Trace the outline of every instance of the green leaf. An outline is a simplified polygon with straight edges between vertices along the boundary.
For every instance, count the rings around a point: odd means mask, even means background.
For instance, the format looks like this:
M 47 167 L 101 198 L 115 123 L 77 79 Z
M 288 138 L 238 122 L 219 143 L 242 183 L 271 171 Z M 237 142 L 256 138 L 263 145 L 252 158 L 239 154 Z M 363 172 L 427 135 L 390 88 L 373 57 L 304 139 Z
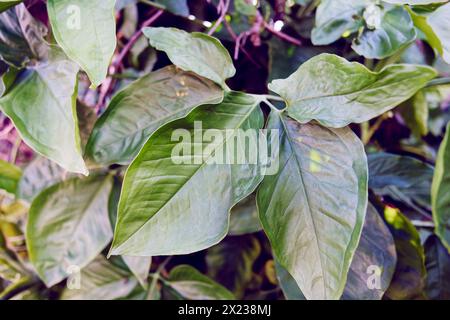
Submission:
M 38 21 L 29 13 L 24 4 L 20 4 L 9 10 L 0 14 L 0 43 L 0 58 L 6 62 L 18 68 L 20 68 L 35 60 L 46 60 L 48 52 L 48 46 L 43 38 L 47 33 L 47 29 L 43 24 Z
M 438 51 L 442 54 L 444 60 L 448 63 L 450 63 L 450 26 L 449 22 L 450 16 L 450 2 L 438 8 L 427 17 L 427 21 L 434 33 L 441 43 L 441 48 L 438 47 Z
M 20 3 L 22 1 L 12 0 L 0 0 L 0 13 L 7 10 L 12 7 Z
M 447 249 L 443 246 L 438 237 L 432 235 L 425 241 L 425 252 L 426 258 L 425 262 L 427 273 L 426 293 L 429 298 L 435 300 L 450 300 L 450 254 Z
M 66 171 L 61 167 L 55 163 L 43 157 L 38 156 L 31 162 L 28 165 L 24 170 L 19 182 L 17 190 L 17 197 L 20 199 L 26 200 L 31 202 L 37 194 L 38 194 L 43 190 L 52 185 L 63 180 Z
M 123 263 L 134 275 L 136 277 L 143 288 L 146 288 L 148 284 L 148 277 L 150 268 L 152 261 L 151 257 L 125 256 L 120 256 Z M 109 217 L 111 224 L 113 230 L 115 226 L 117 218 L 117 209 L 121 191 L 121 184 L 119 179 L 115 178 L 108 204 Z
M 123 298 L 130 294 L 136 287 L 138 283 L 131 273 L 126 272 L 107 261 L 104 257 L 100 255 L 93 261 L 80 271 L 80 288 L 71 289 L 67 288 L 63 291 L 61 298 L 63 300 L 110 300 Z
M 243 298 L 244 291 L 252 279 L 254 263 L 261 253 L 261 248 L 257 239 L 252 236 L 240 236 L 238 237 L 230 237 L 208 250 L 206 258 L 208 269 L 208 275 L 219 282 L 232 292 L 238 298 Z
M 450 185 L 450 123 L 447 125 L 445 137 L 440 146 L 437 157 L 431 190 L 431 198 L 433 214 L 433 219 L 435 223 L 435 234 L 439 237 L 446 248 L 450 250 Z
M 263 116 L 259 106 L 259 101 L 252 96 L 241 93 L 230 92 L 221 104 L 201 106 L 190 113 L 186 118 L 174 121 L 158 129 L 149 139 L 128 169 L 124 181 L 119 206 L 118 218 L 112 247 L 110 254 L 119 254 L 145 256 L 184 254 L 205 249 L 219 242 L 228 233 L 229 213 L 232 206 L 251 193 L 261 181 L 260 168 L 255 164 L 220 164 L 219 154 L 225 156 L 223 160 L 231 159 L 231 152 L 235 151 L 231 144 L 235 139 L 240 130 L 259 130 L 263 125 Z M 213 135 L 201 139 L 204 133 Z M 236 143 L 234 147 L 241 148 L 242 144 Z
M 315 19 L 315 26 L 312 31 L 311 38 L 314 45 L 325 45 L 333 43 L 344 35 L 349 35 L 359 30 L 359 28 L 364 26 L 364 22 L 362 18 L 362 14 L 365 7 L 372 2 L 369 0 L 355 0 L 351 1 L 343 0 L 322 0 L 317 9 Z
M 237 12 L 247 16 L 254 16 L 258 13 L 257 12 L 256 6 L 246 0 L 234 0 L 234 6 Z
M 413 208 L 418 204 L 426 208 L 430 208 L 431 204 L 430 192 L 431 186 L 431 182 L 433 175 L 433 167 L 424 162 L 408 156 L 404 156 L 380 152 L 368 156 L 369 172 L 369 187 L 377 194 L 381 196 L 388 196 Z
M 236 72 L 231 58 L 228 52 L 218 40 L 203 33 L 194 32 L 190 33 L 174 28 L 152 28 L 148 27 L 143 29 L 144 35 L 150 40 L 150 44 L 157 49 L 165 52 L 173 64 L 186 71 L 191 71 L 201 76 L 211 80 L 226 88 L 225 80 L 233 76 Z
M 359 54 L 369 59 L 384 59 L 398 52 L 416 39 L 416 32 L 410 15 L 405 8 L 398 6 L 394 6 L 384 5 L 382 8 L 375 4 L 371 4 L 365 9 L 364 16 L 366 24 L 373 23 L 374 25 L 370 27 L 366 27 L 359 37 L 353 41 L 352 48 Z
M 6 191 L 10 193 L 15 194 L 17 187 L 17 185 L 22 174 L 22 173 L 21 169 L 16 166 L 15 165 L 2 160 L 0 160 L 0 189 L 6 190 Z
M 257 232 L 263 229 L 260 222 L 256 205 L 256 197 L 254 193 L 244 199 L 231 209 L 229 235 L 237 236 Z
M 371 71 L 359 63 L 350 62 L 336 55 L 322 54 L 303 63 L 298 70 L 285 80 L 274 80 L 268 87 L 284 98 L 288 107 L 288 114 L 301 123 L 306 123 L 315 119 L 325 126 L 337 128 L 346 126 L 350 123 L 360 123 L 371 119 L 391 109 L 412 96 L 438 74 L 430 67 L 415 65 L 391 65 L 377 73 Z
M 45 282 L 47 286 L 51 286 L 59 282 L 69 275 L 71 266 L 83 268 L 99 254 L 111 240 L 112 233 L 107 211 L 109 197 L 112 186 L 112 176 L 98 176 L 82 180 L 77 178 L 71 179 L 46 189 L 35 198 L 30 209 L 26 235 L 27 244 L 31 261 L 41 279 Z
M 395 270 L 396 262 L 396 253 L 394 240 L 388 228 L 373 205 L 369 203 L 363 228 L 360 241 L 352 262 L 343 296 L 343 299 L 349 300 L 380 300 L 386 290 L 389 286 Z
M 326 128 L 314 123 L 302 125 L 286 116 L 272 113 L 269 120 L 268 129 L 280 130 L 279 172 L 273 176 L 266 176 L 258 191 L 257 200 L 261 222 L 274 250 L 274 254 L 278 261 L 296 280 L 301 290 L 308 299 L 339 299 L 344 289 L 349 268 L 358 243 L 360 234 L 363 226 L 367 203 L 367 164 L 363 145 L 349 128 L 335 129 Z
M 396 300 L 422 298 L 426 275 L 424 250 L 421 244 L 419 235 L 416 229 L 406 217 L 396 209 L 387 206 L 384 211 L 384 217 L 394 238 L 397 255 L 397 263 L 395 272 L 391 283 L 385 294 L 385 297 Z
M 75 64 L 66 59 L 59 51 L 54 50 L 50 60 L 20 74 L 17 79 L 13 89 L 0 99 L 0 108 L 12 121 L 25 142 L 38 153 L 56 162 L 68 171 L 85 174 L 89 174 L 81 156 L 80 140 L 77 126 L 76 107 L 76 86 L 78 69 Z
M 201 273 L 194 268 L 188 265 L 180 265 L 171 270 L 167 284 L 185 298 L 191 300 L 233 300 L 234 298 L 233 294 L 225 288 Z
M 75 5 L 72 0 L 48 0 L 47 5 L 48 14 L 52 27 L 53 35 L 58 43 L 63 49 L 69 58 L 77 62 L 88 75 L 93 85 L 99 86 L 106 77 L 109 65 L 116 46 L 116 37 L 115 33 L 116 29 L 114 12 L 115 0 L 99 0 L 95 1 L 87 0 L 78 0 Z
M 183 117 L 196 107 L 202 104 L 215 103 L 221 102 L 223 98 L 223 91 L 211 81 L 202 78 L 190 72 L 183 71 L 173 66 L 170 66 L 151 73 L 136 81 L 114 96 L 107 109 L 97 122 L 86 148 L 86 154 L 98 163 L 104 164 L 121 163 L 129 163 L 137 154 L 150 135 L 162 125 L 172 120 Z
M 414 135 L 418 137 L 424 136 L 428 134 L 428 122 L 429 114 L 428 105 L 425 94 L 424 90 L 420 90 L 408 101 L 400 106 L 399 111 L 406 124 L 411 130 Z

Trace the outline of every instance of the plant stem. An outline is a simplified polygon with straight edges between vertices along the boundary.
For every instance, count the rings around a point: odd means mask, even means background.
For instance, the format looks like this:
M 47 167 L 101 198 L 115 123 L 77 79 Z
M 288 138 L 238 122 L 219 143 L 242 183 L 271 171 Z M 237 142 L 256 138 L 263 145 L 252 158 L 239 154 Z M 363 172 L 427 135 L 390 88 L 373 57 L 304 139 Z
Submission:
M 226 0 L 225 4 L 224 5 L 221 9 L 221 11 L 220 15 L 218 19 L 210 30 L 209 29 L 208 35 L 210 35 L 214 34 L 217 28 L 221 25 L 224 20 L 230 4 L 230 0 Z
M 450 84 L 450 77 L 442 77 L 444 78 L 440 78 L 434 79 L 428 82 L 429 83 L 425 86 L 428 87 L 442 85 Z

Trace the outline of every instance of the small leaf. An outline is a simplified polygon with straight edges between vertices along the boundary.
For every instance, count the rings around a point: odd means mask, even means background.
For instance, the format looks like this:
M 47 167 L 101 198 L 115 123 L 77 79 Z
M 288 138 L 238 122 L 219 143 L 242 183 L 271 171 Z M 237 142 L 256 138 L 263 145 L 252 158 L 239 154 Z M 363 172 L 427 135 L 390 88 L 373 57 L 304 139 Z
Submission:
M 80 140 L 77 126 L 76 107 L 76 86 L 78 69 L 75 64 L 67 60 L 56 48 L 52 53 L 50 60 L 20 74 L 12 90 L 0 99 L 0 106 L 2 110 L 13 122 L 25 142 L 38 153 L 54 161 L 70 172 L 89 174 L 81 156 Z
M 279 172 L 275 175 L 265 177 L 258 191 L 257 200 L 260 217 L 264 229 L 271 243 L 276 259 L 295 279 L 304 295 L 309 299 L 339 299 L 343 292 L 353 255 L 357 247 L 365 216 L 367 203 L 367 163 L 363 145 L 349 128 L 335 129 L 326 128 L 314 123 L 302 125 L 286 116 L 272 113 L 269 120 L 268 128 L 280 131 Z
M 78 0 L 75 5 L 72 0 L 47 0 L 47 8 L 49 17 L 52 27 L 53 35 L 68 57 L 77 62 L 88 75 L 93 85 L 99 86 L 106 77 L 109 65 L 116 46 L 116 37 L 115 33 L 116 29 L 114 12 L 115 0 L 99 0 L 95 1 L 87 0 Z
M 421 244 L 419 235 L 416 229 L 406 217 L 396 209 L 387 206 L 384 211 L 384 217 L 394 238 L 397 255 L 397 263 L 394 275 L 391 283 L 385 294 L 385 297 L 396 300 L 409 299 L 414 299 L 423 298 L 423 291 L 425 283 L 426 272 L 424 262 L 425 261 L 424 250 Z
M 43 24 L 38 21 L 29 13 L 24 4 L 20 4 L 9 10 L 0 14 L 0 58 L 6 62 L 18 68 L 22 67 L 34 60 L 46 60 L 48 53 L 48 46 L 43 38 L 47 33 L 47 29 Z
M 377 4 L 372 4 L 366 8 L 365 15 L 371 8 L 375 8 L 365 18 L 367 25 L 370 15 L 379 15 L 379 17 L 373 17 L 374 20 L 379 19 L 378 25 L 375 25 L 370 28 L 365 28 L 362 34 L 352 42 L 352 48 L 359 54 L 369 59 L 384 59 L 394 54 L 415 40 L 416 36 L 416 32 L 410 15 L 405 8 L 398 6 L 394 6 L 384 5 L 381 9 Z
M 1 160 L 0 161 L 0 189 L 6 190 L 6 191 L 10 193 L 15 194 L 17 187 L 17 185 L 22 174 L 22 173 L 21 169 L 14 165 L 5 161 Z
M 102 256 L 98 256 L 95 260 L 81 270 L 80 277 L 80 288 L 73 288 L 75 289 L 66 288 L 63 292 L 61 298 L 63 300 L 111 300 L 123 298 L 129 295 L 138 284 L 137 280 L 133 277 L 131 273 L 128 273 L 110 263 Z
M 341 38 L 344 33 L 349 35 L 359 30 L 359 28 L 364 26 L 364 22 L 362 18 L 363 9 L 370 3 L 370 0 L 355 0 L 351 1 L 343 0 L 322 0 L 318 6 L 315 18 L 315 26 L 312 31 L 311 38 L 314 45 L 325 45 L 330 44 Z
M 230 56 L 228 52 L 218 40 L 203 33 L 194 32 L 190 33 L 174 28 L 152 28 L 148 27 L 143 29 L 144 35 L 150 40 L 150 44 L 157 49 L 165 52 L 173 64 L 186 71 L 191 71 L 201 76 L 211 80 L 226 88 L 225 80 L 233 76 L 236 71 Z
M 96 123 L 86 149 L 86 154 L 98 163 L 104 164 L 121 163 L 129 163 L 137 154 L 143 145 L 154 131 L 164 124 L 172 120 L 183 117 L 189 113 L 192 109 L 202 104 L 217 103 L 221 102 L 223 98 L 223 91 L 213 83 L 190 72 L 181 71 L 172 65 L 149 74 L 136 81 L 115 95 L 105 112 Z
M 260 130 L 263 125 L 263 116 L 259 106 L 259 101 L 252 96 L 241 93 L 230 92 L 221 104 L 201 106 L 190 113 L 187 117 L 170 123 L 157 130 L 149 139 L 128 169 L 125 177 L 120 200 L 118 218 L 112 248 L 109 254 L 118 254 L 146 256 L 185 254 L 205 249 L 219 242 L 228 233 L 229 211 L 234 205 L 255 190 L 262 178 L 259 165 L 250 163 L 244 164 L 229 164 L 227 160 L 232 156 L 230 144 L 241 130 Z M 204 132 L 208 132 L 214 135 L 202 139 Z M 216 153 L 223 156 L 222 161 L 216 157 Z M 238 142 L 234 147 L 241 148 Z
M 435 300 L 450 300 L 450 254 L 447 249 L 443 246 L 438 237 L 432 235 L 425 241 L 425 250 L 426 258 L 425 263 L 427 271 L 427 276 L 426 293 L 429 298 Z
M 433 214 L 433 219 L 435 223 L 435 234 L 439 237 L 446 248 L 450 250 L 450 185 L 450 122 L 447 126 L 445 136 L 440 146 L 436 160 L 436 164 L 431 189 L 431 198 Z
M 7 281 L 13 282 L 27 275 L 28 273 L 22 265 L 13 255 L 6 247 L 6 243 L 4 237 L 0 231 L 0 279 L 3 279 Z M 0 220 L 0 225 L 2 223 Z
M 155 0 L 155 4 L 156 3 L 164 7 L 164 11 L 165 10 L 174 14 L 187 17 L 189 14 L 189 9 L 188 5 L 187 0 Z
M 180 265 L 171 270 L 167 284 L 185 298 L 191 300 L 233 300 L 234 298 L 233 294 L 225 288 L 201 273 L 194 268 L 188 265 Z
M 438 74 L 430 67 L 415 65 L 391 65 L 377 73 L 369 70 L 359 63 L 350 62 L 336 55 L 321 54 L 301 65 L 299 69 L 288 78 L 283 80 L 275 80 L 268 86 L 271 90 L 277 93 L 285 99 L 288 107 L 288 114 L 301 123 L 306 123 L 315 119 L 325 126 L 337 128 L 346 126 L 351 123 L 360 123 L 371 119 L 391 109 L 412 96 Z
M 45 190 L 36 197 L 31 206 L 27 228 L 26 236 L 30 259 L 41 279 L 45 282 L 48 287 L 58 283 L 70 274 L 70 268 L 74 266 L 82 268 L 95 258 L 105 247 L 111 241 L 112 233 L 107 211 L 108 201 L 112 186 L 112 177 L 98 176 L 82 180 L 75 178 L 55 185 Z

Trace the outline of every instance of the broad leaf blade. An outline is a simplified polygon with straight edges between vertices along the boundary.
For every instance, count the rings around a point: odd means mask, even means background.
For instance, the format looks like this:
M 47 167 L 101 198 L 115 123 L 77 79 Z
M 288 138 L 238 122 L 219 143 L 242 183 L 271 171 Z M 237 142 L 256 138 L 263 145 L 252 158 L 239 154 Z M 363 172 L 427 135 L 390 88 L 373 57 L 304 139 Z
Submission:
M 258 191 L 257 199 L 260 216 L 264 229 L 269 238 L 277 260 L 294 276 L 301 290 L 308 299 L 339 299 L 343 291 L 352 258 L 358 244 L 360 234 L 363 226 L 367 203 L 367 162 L 362 144 L 349 128 L 337 129 L 329 129 L 314 123 L 302 125 L 285 116 L 272 113 L 268 127 L 280 131 L 280 171 L 275 176 L 266 176 Z
M 76 86 L 78 67 L 68 60 L 55 49 L 52 53 L 51 59 L 47 62 L 40 64 L 34 69 L 23 72 L 17 79 L 13 89 L 0 99 L 0 106 L 3 111 L 12 121 L 26 143 L 38 153 L 54 161 L 67 170 L 73 172 L 87 174 L 87 169 L 81 156 L 81 149 L 77 123 L 75 99 L 76 95 Z
M 219 103 L 223 98 L 223 91 L 213 83 L 190 72 L 183 71 L 173 66 L 169 66 L 141 78 L 117 94 L 112 100 L 105 112 L 96 123 L 86 149 L 86 154 L 98 163 L 104 164 L 121 163 L 129 163 L 136 156 L 140 149 L 151 134 L 162 125 L 172 120 L 183 117 L 190 112 L 193 108 L 202 104 Z
M 201 106 L 190 113 L 186 118 L 174 121 L 160 128 L 152 135 L 128 169 L 125 178 L 119 205 L 118 219 L 111 254 L 120 254 L 145 256 L 183 254 L 201 250 L 211 246 L 221 240 L 228 233 L 229 213 L 231 207 L 254 190 L 261 179 L 259 166 L 252 164 L 219 164 L 215 161 L 211 161 L 214 153 L 228 149 L 228 142 L 236 137 L 237 129 L 259 130 L 263 124 L 263 117 L 257 100 L 251 96 L 241 93 L 232 92 L 227 95 L 221 104 Z M 193 142 L 209 129 L 213 129 L 220 138 L 212 137 L 201 142 Z M 174 139 L 172 134 L 181 130 L 183 136 Z M 225 140 L 226 130 L 232 130 Z M 194 143 L 198 146 L 191 150 Z M 203 128 L 197 128 L 200 122 Z M 178 147 L 184 148 L 180 153 Z
M 450 190 L 450 124 L 447 124 L 446 133 L 444 139 L 441 144 L 436 160 L 436 164 L 433 179 L 431 191 L 431 195 L 433 215 L 433 219 L 435 223 L 435 231 L 446 248 L 450 251 L 450 196 L 449 198 Z
M 30 210 L 26 236 L 30 259 L 41 279 L 49 286 L 56 284 L 68 276 L 71 266 L 84 267 L 100 253 L 110 241 L 112 237 L 112 233 L 107 210 L 108 201 L 112 186 L 112 176 L 98 176 L 82 180 L 75 178 L 53 186 L 43 191 L 33 202 Z
M 75 5 L 72 0 L 49 0 L 47 3 L 47 8 L 54 36 L 58 43 L 69 57 L 78 63 L 81 67 L 88 75 L 93 85 L 98 86 L 105 79 L 110 62 L 116 46 L 116 37 L 115 33 L 116 29 L 114 12 L 115 0 L 99 0 L 95 1 L 87 0 L 78 0 Z
M 441 53 L 444 59 L 448 63 L 450 63 L 450 26 L 449 22 L 450 16 L 450 2 L 438 8 L 427 17 L 427 21 L 429 25 L 432 29 L 434 33 L 441 43 Z
M 298 70 L 285 80 L 275 80 L 268 86 L 271 90 L 277 93 L 285 99 L 288 106 L 288 114 L 301 123 L 306 123 L 315 119 L 325 126 L 337 128 L 346 126 L 351 123 L 360 123 L 371 119 L 391 109 L 412 96 L 430 80 L 436 76 L 436 71 L 430 67 L 415 65 L 390 65 L 378 73 L 372 72 L 359 63 L 350 62 L 336 55 L 322 54 L 303 63 Z
M 226 88 L 225 80 L 233 76 L 236 71 L 230 56 L 228 52 L 218 40 L 203 33 L 188 33 L 182 30 L 171 28 L 145 28 L 143 31 L 146 37 L 148 37 L 151 45 L 157 49 L 165 52 L 168 56 L 172 63 L 186 71 L 191 71 L 201 76 L 211 80 Z
M 426 293 L 429 298 L 435 300 L 450 300 L 450 254 L 447 249 L 443 246 L 438 237 L 432 235 L 425 241 L 425 253 L 426 257 L 425 264 L 427 271 Z

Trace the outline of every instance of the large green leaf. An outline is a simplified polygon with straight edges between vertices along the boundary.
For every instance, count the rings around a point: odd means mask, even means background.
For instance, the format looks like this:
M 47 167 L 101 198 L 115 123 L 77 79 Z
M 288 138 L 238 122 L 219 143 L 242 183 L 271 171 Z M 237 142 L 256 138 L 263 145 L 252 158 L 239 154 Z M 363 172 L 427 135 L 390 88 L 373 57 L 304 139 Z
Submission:
M 384 211 L 384 217 L 394 238 L 397 255 L 397 264 L 392 281 L 388 289 L 385 293 L 385 297 L 396 300 L 405 299 L 416 299 L 423 298 L 423 292 L 426 275 L 424 250 L 421 244 L 420 237 L 414 225 L 400 212 L 393 208 L 387 207 Z
M 61 298 L 63 300 L 110 300 L 123 298 L 129 295 L 138 284 L 137 280 L 133 276 L 133 275 L 113 265 L 101 255 L 80 271 L 80 288 L 66 288 L 63 292 Z
M 30 259 L 41 279 L 49 286 L 56 284 L 69 275 L 71 266 L 84 267 L 98 255 L 112 239 L 112 233 L 108 215 L 108 201 L 112 186 L 112 176 L 97 176 L 82 180 L 77 178 L 71 179 L 46 189 L 35 198 L 30 209 L 26 236 Z
M 75 3 L 71 0 L 50 0 L 46 3 L 49 17 L 52 27 L 53 34 L 58 43 L 69 57 L 75 61 L 85 70 L 94 86 L 98 86 L 106 77 L 109 65 L 116 46 L 116 37 L 115 33 L 116 29 L 114 12 L 115 0 L 99 0 L 95 1 L 87 0 L 79 0 Z
M 430 208 L 431 204 L 430 190 L 434 170 L 432 166 L 426 163 L 412 157 L 379 152 L 368 156 L 369 172 L 369 187 L 377 194 L 383 196 L 388 196 L 413 208 L 418 204 L 426 208 Z
M 201 273 L 194 268 L 188 265 L 181 265 L 171 270 L 167 284 L 179 294 L 185 298 L 191 300 L 233 300 L 234 298 L 232 293 L 222 286 Z
M 273 113 L 270 117 L 268 127 L 280 131 L 279 173 L 272 176 L 266 176 L 258 191 L 257 200 L 260 217 L 265 231 L 269 238 L 277 260 L 293 275 L 301 290 L 308 299 L 339 299 L 343 292 L 353 255 L 357 247 L 364 221 L 367 203 L 367 164 L 363 146 L 357 137 L 349 128 L 329 129 L 315 123 L 301 124 L 283 115 Z
M 349 34 L 356 32 L 360 28 L 364 26 L 364 22 L 362 18 L 362 14 L 365 7 L 371 3 L 371 0 L 356 0 L 352 1 L 342 0 L 322 0 L 319 5 L 316 12 L 314 29 L 312 30 L 311 39 L 314 45 L 324 45 L 333 43 L 340 38 L 344 34 Z
M 14 165 L 5 161 L 1 160 L 0 161 L 0 189 L 6 190 L 6 191 L 10 193 L 15 194 L 17 186 L 17 185 L 22 174 L 22 173 L 21 169 Z
M 47 56 L 48 50 L 48 46 L 44 40 L 47 30 L 45 26 L 34 18 L 28 11 L 23 3 L 9 10 L 0 14 L 0 58 L 12 65 L 18 68 L 22 67 L 33 60 L 44 60 Z
M 447 124 L 446 133 L 444 139 L 441 144 L 436 160 L 436 164 L 431 189 L 431 195 L 433 215 L 433 219 L 435 223 L 435 231 L 445 246 L 450 250 L 450 177 L 450 124 Z
M 22 1 L 20 0 L 0 0 L 0 12 L 6 11 L 7 10 L 12 7 L 20 3 Z
M 364 12 L 364 16 L 367 26 L 371 20 L 374 26 L 365 28 L 362 34 L 357 37 L 353 42 L 352 47 L 358 54 L 370 59 L 381 59 L 389 57 L 415 40 L 416 36 L 416 32 L 410 15 L 404 7 L 385 5 L 381 7 L 375 4 L 371 4 Z
M 183 71 L 173 66 L 169 66 L 141 78 L 120 92 L 113 98 L 106 111 L 96 123 L 86 149 L 86 154 L 98 163 L 106 164 L 117 163 L 129 163 L 136 155 L 151 134 L 162 125 L 174 119 L 183 117 L 195 107 L 202 104 L 222 102 L 223 96 L 223 91 L 211 81 L 202 78 L 190 72 Z
M 396 263 L 396 254 L 394 241 L 390 232 L 374 207 L 369 202 L 366 218 L 362 232 L 361 239 L 352 262 L 348 275 L 347 281 L 342 298 L 356 300 L 380 300 L 384 292 L 388 287 L 392 279 Z M 304 300 L 305 298 L 303 294 L 290 274 L 276 262 L 277 276 L 286 299 L 293 300 Z
M 426 292 L 428 298 L 433 299 L 450 300 L 450 254 L 447 249 L 443 246 L 438 237 L 432 235 L 425 241 L 425 252 L 426 258 L 425 262 L 427 271 Z
M 26 143 L 40 154 L 56 162 L 68 171 L 85 174 L 89 173 L 81 156 L 80 140 L 77 126 L 76 107 L 76 86 L 78 69 L 76 65 L 65 58 L 59 51 L 55 49 L 50 60 L 22 73 L 18 78 L 13 88 L 4 96 L 0 100 L 0 108 L 12 121 Z
M 248 236 L 229 237 L 222 242 L 208 250 L 206 258 L 208 269 L 208 274 L 227 288 L 234 293 L 237 298 L 242 298 L 245 290 L 252 278 L 253 272 L 253 265 L 260 254 L 261 250 L 258 240 L 254 236 L 246 235 Z
M 334 127 L 343 127 L 353 122 L 358 123 L 366 121 L 379 115 L 391 109 L 412 96 L 420 89 L 426 85 L 428 81 L 437 75 L 435 70 L 426 66 L 412 65 L 391 65 L 379 72 L 373 72 L 358 63 L 350 62 L 336 55 L 322 54 L 303 63 L 298 70 L 286 79 L 273 81 L 268 87 L 284 98 L 288 106 L 288 114 L 303 124 L 315 119 L 325 126 Z
M 143 28 L 144 35 L 149 38 L 151 45 L 157 49 L 165 52 L 168 56 L 172 63 L 186 71 L 191 71 L 215 82 L 225 88 L 225 80 L 233 76 L 236 71 L 230 56 L 228 52 L 218 40 L 203 33 L 194 32 L 190 33 L 174 28 L 149 28 Z
M 352 262 L 343 296 L 344 299 L 361 300 L 380 300 L 391 282 L 395 270 L 396 262 L 396 253 L 394 240 L 389 230 L 375 208 L 369 202 L 366 217 L 359 244 Z
M 32 201 L 34 197 L 38 195 L 44 189 L 62 180 L 63 180 L 66 171 L 61 167 L 55 163 L 43 157 L 38 156 L 31 162 L 28 165 L 24 170 L 19 182 L 17 190 L 17 197 L 28 201 Z
M 119 254 L 145 256 L 183 254 L 201 250 L 216 244 L 227 234 L 230 208 L 253 191 L 261 179 L 259 166 L 249 162 L 245 164 L 221 164 L 216 155 L 225 153 L 224 161 L 235 152 L 234 147 L 245 148 L 239 143 L 231 144 L 239 133 L 238 129 L 254 131 L 260 129 L 263 124 L 263 116 L 259 106 L 259 101 L 252 96 L 241 93 L 230 92 L 221 104 L 201 106 L 190 113 L 186 118 L 174 121 L 160 128 L 152 135 L 128 169 L 126 173 L 119 205 L 118 217 L 111 254 Z M 205 132 L 207 136 L 201 142 L 199 138 Z

